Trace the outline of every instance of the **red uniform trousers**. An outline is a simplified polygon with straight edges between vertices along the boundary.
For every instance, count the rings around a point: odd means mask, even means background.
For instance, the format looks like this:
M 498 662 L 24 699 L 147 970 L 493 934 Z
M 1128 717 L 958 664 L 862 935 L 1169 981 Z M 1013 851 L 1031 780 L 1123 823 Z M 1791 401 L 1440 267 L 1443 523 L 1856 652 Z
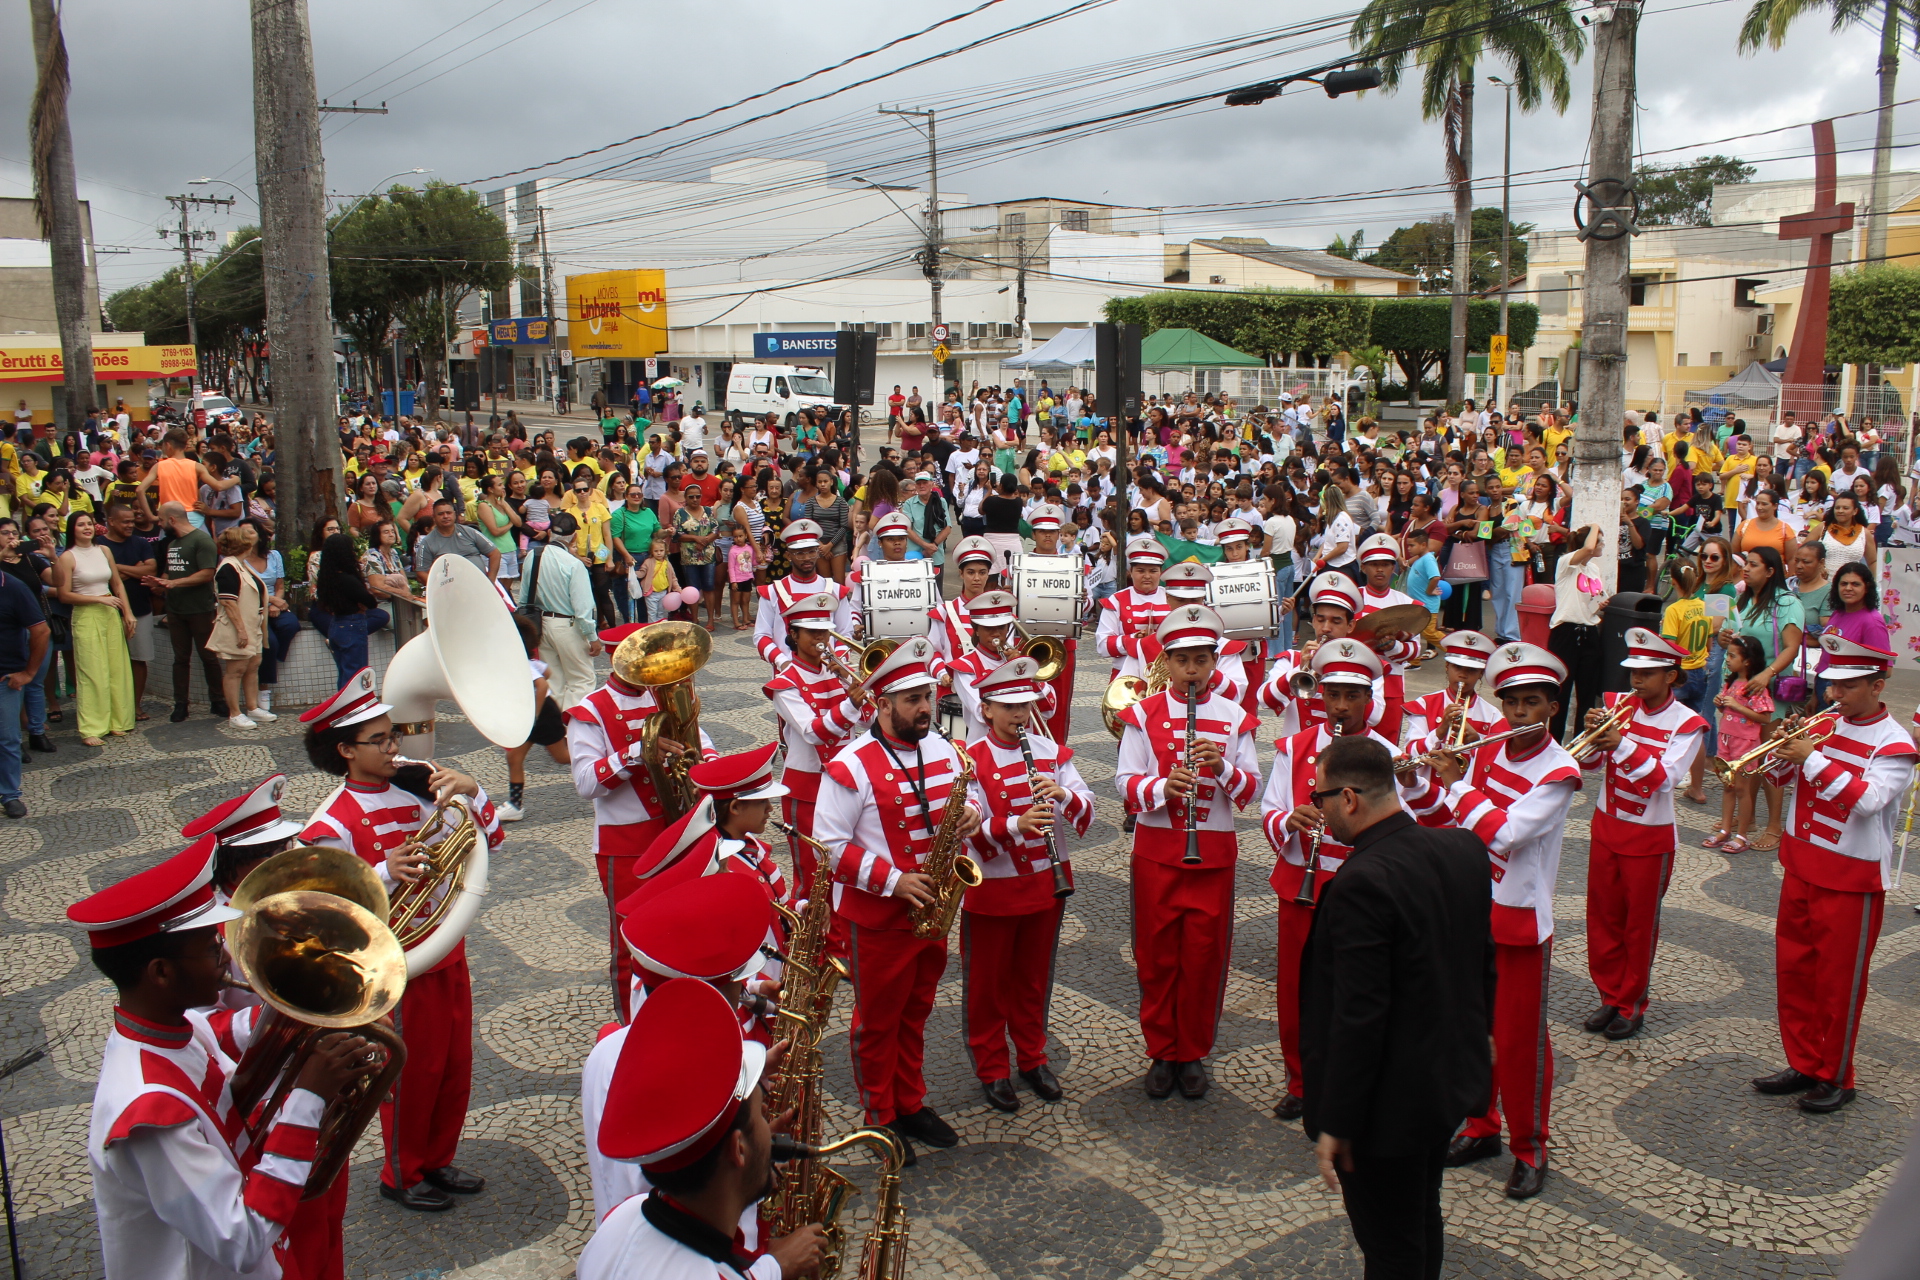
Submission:
M 1276 1000 L 1277 1027 L 1287 1078 L 1287 1091 L 1295 1097 L 1304 1096 L 1300 1052 L 1299 976 L 1304 947 L 1314 919 L 1315 907 L 1296 903 L 1295 899 L 1306 870 L 1283 860 L 1278 869 L 1281 880 L 1277 913 Z M 1334 870 L 1323 869 L 1316 877 L 1316 900 L 1334 874 Z
M 348 1201 L 351 1181 L 349 1171 L 343 1167 L 328 1191 L 320 1196 L 301 1202 L 284 1234 L 283 1280 L 345 1280 L 343 1220 Z
M 800 839 L 792 837 L 788 840 L 794 875 L 793 900 L 798 901 L 811 898 L 817 861 L 813 847 Z M 813 833 L 815 802 L 788 794 L 781 799 L 783 821 L 810 837 Z
M 922 1109 L 926 1091 L 923 1072 L 925 1027 L 947 959 L 946 939 L 920 939 L 909 929 L 875 929 L 842 920 L 854 998 L 850 1035 L 852 1072 L 869 1125 L 882 1125 Z
M 1661 906 L 1672 873 L 1675 828 L 1626 823 L 1597 810 L 1591 820 L 1591 841 L 1586 904 L 1587 943 L 1590 976 L 1603 1002 L 1616 1008 L 1628 1019 L 1642 1016 L 1648 1007 L 1651 969 L 1658 943 Z
M 1194 869 L 1161 863 L 1135 856 L 1131 861 L 1131 902 L 1135 966 L 1141 995 L 1139 1017 L 1149 1059 L 1179 1062 L 1199 1061 L 1209 1055 L 1214 1045 L 1230 960 L 1234 917 L 1234 869 L 1230 867 Z
M 1854 1088 L 1854 1050 L 1869 979 L 1869 964 L 1882 923 L 1885 892 L 1852 892 L 1819 887 L 1787 871 L 1783 877 L 1776 931 L 1777 1004 L 1782 1040 L 1789 1065 L 1806 1075 L 1847 1088 Z
M 965 1033 L 976 1076 L 986 1082 L 1006 1079 L 1010 1076 L 1007 1040 L 1011 1033 L 1018 1070 L 1029 1071 L 1047 1063 L 1046 1042 L 1056 947 L 1064 913 L 1064 901 L 1056 899 L 1050 909 L 1019 915 L 990 915 L 962 909 L 960 924 Z
M 1055 693 L 1055 709 L 1046 722 L 1049 736 L 1056 744 L 1064 744 L 1070 732 L 1071 704 L 1073 698 L 1076 661 L 1076 649 L 1073 641 L 1064 639 L 1065 653 L 1062 671 L 1050 684 Z
M 608 907 L 610 958 L 608 970 L 617 1018 L 622 1026 L 630 1021 L 632 1013 L 630 1002 L 634 973 L 633 960 L 621 937 L 620 931 L 623 919 L 616 905 L 636 889 L 640 882 L 635 872 L 637 859 L 670 824 L 665 819 L 655 818 L 636 824 L 603 828 L 597 833 L 601 849 L 631 850 L 617 854 L 602 851 L 596 857 L 598 873 Z
M 394 1027 L 407 1044 L 407 1060 L 391 1097 L 379 1107 L 385 1157 L 380 1178 L 386 1185 L 405 1190 L 420 1183 L 423 1171 L 452 1165 L 468 1109 L 473 1059 L 473 1017 L 470 978 L 463 945 L 438 967 L 408 981 L 404 996 L 392 1015 Z
M 1539 944 L 1520 946 L 1496 943 L 1496 991 L 1491 1030 L 1498 1054 L 1493 1071 L 1494 1099 L 1485 1113 L 1468 1121 L 1466 1134 L 1475 1138 L 1500 1135 L 1504 1122 L 1514 1157 L 1536 1168 L 1545 1156 L 1555 1061 L 1545 1017 L 1552 939 Z

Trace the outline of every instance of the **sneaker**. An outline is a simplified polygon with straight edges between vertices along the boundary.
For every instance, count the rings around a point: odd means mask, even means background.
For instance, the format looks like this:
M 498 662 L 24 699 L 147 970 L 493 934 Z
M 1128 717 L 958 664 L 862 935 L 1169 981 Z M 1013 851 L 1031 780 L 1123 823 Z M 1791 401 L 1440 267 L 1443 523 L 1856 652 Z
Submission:
M 240 729 L 249 729 L 258 727 L 255 721 L 243 713 L 229 717 L 228 724 L 232 727 Z
M 259 709 L 270 710 L 272 702 L 273 692 L 271 689 L 261 689 L 259 692 Z M 257 712 L 250 712 L 250 714 L 257 714 Z
M 278 716 L 263 707 L 256 707 L 249 710 L 245 715 L 257 722 L 272 722 L 277 720 Z
M 523 810 L 510 802 L 495 804 L 495 815 L 500 822 L 513 822 L 522 820 L 524 816 Z

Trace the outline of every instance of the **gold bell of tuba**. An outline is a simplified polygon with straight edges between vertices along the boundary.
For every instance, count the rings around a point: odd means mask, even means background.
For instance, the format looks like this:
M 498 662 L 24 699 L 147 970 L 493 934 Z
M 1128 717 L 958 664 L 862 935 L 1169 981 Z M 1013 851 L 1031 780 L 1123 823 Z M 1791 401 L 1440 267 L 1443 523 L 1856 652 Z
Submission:
M 348 1028 L 379 1045 L 374 1066 L 342 1090 L 324 1111 L 303 1199 L 326 1193 L 401 1073 L 407 1055 L 403 1040 L 379 1020 L 398 1004 L 406 986 L 407 966 L 399 941 L 385 924 L 388 897 L 375 871 L 354 853 L 328 848 L 302 845 L 266 859 L 237 888 L 231 904 L 244 914 L 227 926 L 227 948 L 248 987 L 268 1006 L 230 1085 L 235 1109 L 256 1139 L 271 1126 L 320 1035 Z M 271 1088 L 273 1094 L 262 1110 L 254 1110 Z
M 642 758 L 668 822 L 677 821 L 692 809 L 699 796 L 687 776 L 687 768 L 698 759 L 700 702 L 692 680 L 712 656 L 711 633 L 691 622 L 657 622 L 631 634 L 616 647 L 611 662 L 614 674 L 629 685 L 653 689 L 661 710 L 647 718 L 642 729 Z M 668 759 L 661 738 L 682 744 L 694 753 Z

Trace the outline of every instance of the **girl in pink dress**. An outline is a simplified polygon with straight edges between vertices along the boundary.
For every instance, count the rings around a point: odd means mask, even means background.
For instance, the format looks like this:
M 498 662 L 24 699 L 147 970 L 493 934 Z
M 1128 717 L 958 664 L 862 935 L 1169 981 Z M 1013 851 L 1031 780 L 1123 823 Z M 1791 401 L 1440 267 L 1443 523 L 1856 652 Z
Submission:
M 1725 659 L 1726 685 L 1713 701 L 1722 710 L 1718 727 L 1720 759 L 1732 761 L 1758 747 L 1775 707 L 1765 687 L 1749 685 L 1750 676 L 1767 666 L 1764 652 L 1756 638 L 1742 635 L 1729 638 Z M 1702 847 L 1719 849 L 1723 854 L 1737 854 L 1750 848 L 1746 837 L 1753 818 L 1760 776 L 1756 773 L 1738 775 L 1724 784 L 1722 828 L 1701 841 Z

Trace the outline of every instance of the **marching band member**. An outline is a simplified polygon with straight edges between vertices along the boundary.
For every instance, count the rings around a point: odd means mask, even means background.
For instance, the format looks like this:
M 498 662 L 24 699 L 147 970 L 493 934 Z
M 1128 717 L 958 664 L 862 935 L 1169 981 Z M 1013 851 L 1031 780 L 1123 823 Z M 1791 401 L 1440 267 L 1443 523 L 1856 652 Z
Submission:
M 296 1214 L 308 1178 L 325 1107 L 369 1061 L 369 1042 L 346 1031 L 324 1034 L 305 1062 L 272 1125 L 254 1146 L 233 1106 L 229 1084 L 238 1059 L 251 1040 L 253 1009 L 202 1011 L 218 1003 L 228 973 L 217 925 L 241 914 L 215 898 L 212 843 L 204 838 L 176 856 L 73 904 L 67 918 L 88 933 L 93 965 L 114 984 L 117 996 L 92 1105 L 88 1153 L 106 1280 L 191 1280 L 216 1276 L 274 1277 L 305 1274 L 283 1235 Z
M 1366 539 L 1359 549 L 1359 561 L 1364 580 L 1361 586 L 1361 606 L 1356 624 L 1369 615 L 1391 607 L 1416 603 L 1410 596 L 1389 587 L 1393 577 L 1400 567 L 1400 545 L 1391 534 L 1381 533 Z M 1404 676 L 1408 663 L 1419 661 L 1423 645 L 1418 634 L 1396 633 L 1375 646 L 1382 657 L 1384 704 L 1380 733 L 1390 739 L 1398 739 L 1405 696 Z
M 985 807 L 975 780 L 954 795 L 961 774 L 960 747 L 931 732 L 936 688 L 931 641 L 917 637 L 900 644 L 867 682 L 881 706 L 874 726 L 846 746 L 829 765 L 816 810 L 816 838 L 840 852 L 831 872 L 837 929 L 845 939 L 854 996 L 851 1033 L 853 1075 L 868 1124 L 888 1126 L 898 1134 L 937 1147 L 955 1146 L 958 1134 L 925 1103 L 924 1032 L 947 957 L 946 937 L 917 938 L 908 909 L 932 907 L 941 888 L 921 869 L 951 802 L 962 805 L 956 833 L 961 840 L 974 834 Z
M 1661 903 L 1669 882 L 1678 833 L 1673 789 L 1686 774 L 1708 726 L 1673 695 L 1687 650 L 1649 630 L 1636 627 L 1625 632 L 1632 694 L 1605 693 L 1604 706 L 1587 712 L 1587 728 L 1593 728 L 1630 696 L 1634 711 L 1624 733 L 1615 728 L 1598 737 L 1595 752 L 1579 760 L 1584 771 L 1604 767 L 1603 791 L 1592 815 L 1586 913 L 1589 971 L 1603 1003 L 1582 1023 L 1585 1029 L 1618 1041 L 1635 1035 L 1643 1023 L 1649 999 L 1650 975 L 1657 946 Z
M 1206 605 L 1213 577 L 1210 568 L 1196 562 L 1184 562 L 1168 568 L 1162 575 L 1162 586 L 1173 607 L 1188 604 Z M 1247 673 L 1244 660 L 1247 644 L 1237 639 L 1223 639 L 1217 655 L 1214 690 L 1230 700 L 1244 705 L 1247 683 Z M 1135 668 L 1133 659 L 1123 665 L 1121 674 L 1145 675 L 1146 666 L 1158 653 L 1157 647 L 1149 643 L 1142 646 L 1142 654 L 1148 661 Z
M 1280 736 L 1282 740 L 1327 721 L 1325 704 L 1318 690 L 1302 698 L 1292 685 L 1296 676 L 1311 672 L 1312 659 L 1323 644 L 1350 636 L 1360 605 L 1359 589 L 1350 577 L 1332 570 L 1321 573 L 1308 587 L 1311 622 L 1314 638 L 1296 650 L 1287 650 L 1276 655 L 1272 670 L 1259 693 L 1260 704 L 1280 714 Z M 1375 685 L 1369 711 L 1368 726 L 1377 727 L 1384 708 L 1384 678 Z
M 1119 715 L 1123 725 L 1114 781 L 1129 813 L 1136 814 L 1131 862 L 1134 955 L 1141 994 L 1140 1020 L 1151 1066 L 1143 1083 L 1149 1098 L 1166 1098 L 1177 1085 L 1188 1098 L 1204 1097 L 1210 1083 L 1203 1061 L 1214 1045 L 1231 947 L 1237 853 L 1233 812 L 1251 801 L 1259 784 L 1254 721 L 1234 701 L 1210 691 L 1224 628 L 1216 613 L 1203 605 L 1183 605 L 1168 614 L 1153 636 L 1164 652 L 1171 679 L 1168 689 L 1145 697 Z M 1191 748 L 1187 740 L 1188 688 L 1196 684 L 1203 692 L 1191 705 L 1196 730 Z M 1189 821 L 1194 829 L 1199 861 L 1187 862 Z
M 1094 814 L 1094 797 L 1072 762 L 1073 750 L 1030 730 L 1025 737 L 1037 780 L 1029 772 L 1020 734 L 1035 717 L 1047 687 L 1038 680 L 1038 663 L 1019 656 L 974 683 L 986 729 L 967 749 L 989 810 L 967 847 L 986 878 L 966 892 L 960 926 L 965 1032 L 974 1069 L 990 1105 L 1007 1113 L 1020 1105 L 1010 1079 L 1007 1041 L 1011 1034 L 1019 1076 L 1044 1101 L 1058 1101 L 1063 1093 L 1047 1059 L 1046 1046 L 1054 960 L 1066 900 L 1056 892 L 1050 848 L 1057 848 L 1059 827 L 1068 826 L 1084 837 Z
M 1077 550 L 1062 552 L 1060 545 L 1067 519 L 1065 512 L 1058 505 L 1044 504 L 1034 510 L 1028 521 L 1035 545 L 1030 555 L 1060 558 L 1075 579 L 1074 599 L 1084 600 L 1086 564 Z M 1070 732 L 1071 706 L 1077 663 L 1077 638 L 1070 636 L 1057 637 L 1064 655 L 1060 672 L 1046 683 L 1052 695 L 1046 709 L 1037 714 L 1046 721 L 1045 732 L 1056 742 L 1064 742 Z
M 1013 597 L 1005 591 L 986 592 L 974 601 L 971 613 L 973 636 L 968 654 L 948 665 L 955 693 L 961 700 L 966 743 L 977 742 L 986 732 L 978 683 L 1020 653 L 1013 629 L 1015 615 Z M 1041 702 L 1034 715 L 1032 731 L 1046 737 L 1051 731 L 1045 720 L 1054 711 L 1056 692 L 1051 684 L 1043 684 Z
M 1382 665 L 1379 656 L 1365 644 L 1345 637 L 1323 643 L 1314 652 L 1310 665 L 1328 719 L 1280 739 L 1261 801 L 1264 831 L 1278 857 L 1268 882 L 1278 895 L 1276 1002 L 1278 1029 L 1287 1079 L 1286 1091 L 1273 1109 L 1280 1120 L 1296 1120 L 1304 1113 L 1299 1038 L 1299 976 L 1301 959 L 1319 893 L 1351 850 L 1323 833 L 1324 822 L 1314 798 L 1316 761 L 1334 737 L 1364 733 L 1393 752 L 1396 745 L 1370 727 Z M 1401 804 L 1417 818 L 1438 812 L 1443 804 L 1440 789 L 1431 779 L 1398 778 Z M 1316 872 L 1312 898 L 1300 902 L 1312 855 Z
M 1831 737 L 1817 744 L 1811 736 L 1792 737 L 1775 748 L 1775 758 L 1793 783 L 1792 818 L 1779 850 L 1783 874 L 1776 930 L 1778 1015 L 1787 1068 L 1751 1082 L 1761 1094 L 1802 1093 L 1797 1106 L 1812 1114 L 1836 1111 L 1855 1099 L 1854 1050 L 1895 853 L 1894 831 L 1901 802 L 1912 782 L 1917 757 L 1911 735 L 1889 713 L 1882 699 L 1895 654 L 1830 633 L 1819 639 L 1830 660 L 1825 673 L 1836 716 Z
M 773 763 L 780 744 L 769 743 L 755 749 L 705 760 L 689 769 L 688 779 L 704 795 L 685 817 L 665 830 L 641 857 L 635 873 L 642 882 L 676 881 L 730 871 L 754 877 L 764 886 L 771 901 L 786 905 L 790 893 L 782 870 L 769 845 L 760 837 L 772 815 L 773 802 L 788 795 L 788 788 L 774 777 Z
M 815 807 L 825 764 L 848 740 L 866 729 L 874 711 L 828 663 L 832 655 L 829 636 L 840 601 L 834 593 L 824 592 L 793 598 L 785 607 L 789 663 L 762 687 L 779 717 L 779 741 L 786 751 L 781 780 L 788 790 L 782 802 L 784 820 L 801 834 L 814 835 Z M 801 839 L 788 841 L 796 878 L 795 895 L 803 900 L 813 893 L 815 866 L 814 848 Z M 838 671 L 853 675 L 843 664 Z
M 1480 679 L 1495 649 L 1495 642 L 1478 631 L 1458 631 L 1446 636 L 1441 646 L 1446 680 L 1444 688 L 1406 702 L 1403 707 L 1404 738 L 1408 754 L 1423 754 L 1441 745 L 1443 736 L 1453 734 L 1462 713 L 1475 736 L 1487 736 L 1503 730 L 1507 723 L 1499 706 L 1492 702 L 1479 690 Z
M 1273 651 L 1274 638 L 1268 637 L 1244 641 L 1245 648 L 1242 655 L 1245 671 L 1245 691 L 1240 699 L 1243 709 L 1258 718 L 1258 692 L 1265 680 L 1267 662 Z M 1246 520 L 1230 516 L 1216 526 L 1215 537 L 1225 563 L 1241 563 L 1249 560 L 1252 547 L 1253 525 Z
M 816 570 L 822 532 L 817 522 L 801 518 L 785 525 L 779 535 L 786 549 L 791 571 L 787 576 L 755 589 L 763 602 L 757 611 L 753 641 L 756 650 L 778 674 L 790 659 L 791 653 L 783 620 L 787 606 L 796 598 L 826 592 L 833 593 L 838 601 L 845 598 L 845 589 L 831 578 L 819 575 Z
M 972 602 L 991 587 L 991 578 L 996 555 L 994 548 L 985 538 L 978 535 L 964 538 L 955 547 L 955 558 L 961 582 L 960 596 L 944 602 L 930 612 L 934 624 L 928 634 L 942 663 L 950 664 L 967 653 L 973 645 L 969 609 Z
M 1488 848 L 1492 882 L 1496 985 L 1491 1027 L 1495 1046 L 1493 1106 L 1470 1120 L 1449 1146 L 1445 1163 L 1455 1167 L 1500 1154 L 1503 1121 L 1515 1159 L 1504 1190 L 1511 1199 L 1531 1198 L 1544 1186 L 1555 1061 L 1546 1018 L 1546 993 L 1551 964 L 1554 895 L 1567 813 L 1582 780 L 1577 762 L 1551 735 L 1550 726 L 1567 673 L 1564 663 L 1544 649 L 1524 643 L 1501 646 L 1486 668 L 1486 678 L 1500 700 L 1506 728 L 1532 727 L 1534 731 L 1479 748 L 1469 742 L 1459 753 L 1441 753 L 1431 768 L 1445 789 L 1453 823 L 1477 836 Z
M 873 535 L 881 548 L 881 563 L 905 563 L 907 558 L 909 523 L 904 513 L 896 511 L 882 517 L 874 524 Z M 861 617 L 862 584 L 866 577 L 866 566 L 862 565 L 849 572 L 843 592 L 841 621 L 849 625 L 835 628 L 843 633 L 865 639 Z M 937 573 L 932 579 L 934 599 L 939 600 L 939 581 Z M 934 610 L 930 610 L 925 620 L 926 630 L 931 630 Z
M 372 672 L 364 668 L 332 697 L 303 713 L 305 752 L 314 767 L 343 781 L 313 812 L 301 842 L 350 850 L 374 867 L 388 887 L 417 881 L 428 867 L 428 855 L 403 848 L 442 802 L 461 796 L 490 849 L 498 849 L 505 838 L 490 800 L 474 779 L 457 771 L 429 764 L 401 764 L 389 706 L 379 701 Z M 463 941 L 431 970 L 410 978 L 391 1022 L 409 1047 L 405 1066 L 390 1099 L 380 1106 L 384 1156 L 379 1194 L 412 1210 L 443 1211 L 454 1207 L 449 1194 L 475 1194 L 485 1186 L 484 1178 L 452 1166 L 468 1106 L 472 1064 L 472 995 Z
M 572 778 L 578 794 L 594 803 L 596 868 L 608 906 L 610 978 L 617 1016 L 624 1022 L 629 1014 L 625 1000 L 632 983 L 631 966 L 619 938 L 618 903 L 636 887 L 635 862 L 670 823 L 651 771 L 644 762 L 643 732 L 646 719 L 662 710 L 656 691 L 637 682 L 638 641 L 628 642 L 644 627 L 630 624 L 599 633 L 613 653 L 608 681 L 566 712 Z M 703 759 L 718 755 L 703 729 L 700 744 L 682 744 L 663 737 L 655 738 L 663 759 L 695 749 Z
M 1171 606 L 1161 586 L 1161 573 L 1166 561 L 1166 549 L 1153 535 L 1139 535 L 1127 542 L 1126 553 L 1130 584 L 1100 602 L 1101 613 L 1096 632 L 1096 648 L 1113 662 L 1109 679 L 1122 674 L 1123 659 L 1140 656 L 1143 641 L 1150 640 Z
M 758 1266 L 737 1245 L 739 1226 L 772 1189 L 772 1138 L 761 1077 L 768 1057 L 764 1046 L 743 1040 L 728 999 L 710 984 L 692 978 L 676 978 L 660 986 L 644 1004 L 615 1061 L 599 1125 L 590 1136 L 604 1157 L 636 1163 L 652 1189 L 620 1202 L 601 1221 L 577 1262 L 578 1280 L 724 1280 L 808 1274 L 820 1265 L 825 1234 L 814 1224 L 772 1243 L 773 1270 Z

